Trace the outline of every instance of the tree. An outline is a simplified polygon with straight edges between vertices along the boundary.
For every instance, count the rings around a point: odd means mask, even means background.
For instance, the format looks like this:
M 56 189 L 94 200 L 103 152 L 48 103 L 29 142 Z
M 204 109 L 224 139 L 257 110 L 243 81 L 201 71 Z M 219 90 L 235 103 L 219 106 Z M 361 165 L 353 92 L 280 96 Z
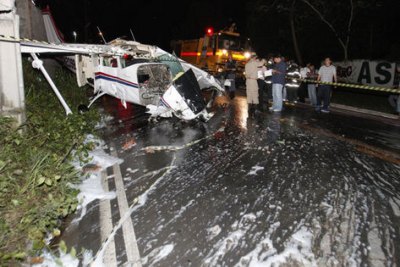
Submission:
M 300 0 L 304 3 L 310 7 L 317 15 L 330 29 L 335 35 L 344 52 L 344 59 L 347 60 L 348 58 L 348 54 L 350 39 L 350 34 L 352 29 L 352 25 L 354 17 L 354 0 L 348 0 L 349 5 L 348 10 L 349 8 L 349 14 L 346 25 L 347 25 L 347 29 L 343 30 L 344 34 L 340 34 L 337 28 L 339 26 L 335 26 L 333 21 L 330 21 L 328 12 L 333 9 L 328 6 L 327 1 L 319 0 Z M 339 3 L 340 6 L 342 6 L 342 1 L 330 1 L 329 3 L 330 5 Z
M 353 29 L 353 25 L 356 14 L 363 9 L 367 9 L 371 12 L 377 6 L 381 4 L 381 0 L 346 0 L 338 1 L 316 0 L 300 0 L 309 7 L 326 26 L 332 31 L 343 50 L 344 61 L 349 59 L 349 47 Z
M 290 22 L 291 32 L 293 42 L 293 46 L 294 48 L 297 61 L 300 66 L 304 66 L 303 61 L 302 55 L 299 46 L 296 31 L 295 17 L 296 5 L 296 0 L 293 0 L 291 5 L 290 8 L 290 14 L 289 18 Z
M 298 62 L 302 62 L 303 56 L 309 61 L 316 63 L 328 53 L 336 59 L 348 59 L 352 56 L 361 57 L 383 57 L 392 51 L 398 51 L 393 49 L 399 35 L 395 32 L 398 27 L 396 9 L 400 4 L 399 0 L 342 0 L 338 1 L 326 0 L 253 0 L 248 2 L 248 30 L 255 44 L 260 50 L 283 51 L 291 56 L 295 56 Z
M 263 0 L 261 1 L 259 0 L 252 3 L 252 7 L 255 12 L 251 15 L 254 16 L 263 17 L 273 15 L 274 17 L 278 16 L 286 21 L 286 25 L 280 24 L 279 28 L 281 28 L 290 30 L 291 34 L 294 53 L 296 57 L 297 62 L 301 65 L 303 64 L 303 60 L 302 55 L 297 36 L 298 29 L 299 25 L 298 21 L 302 19 L 302 15 L 299 15 L 303 12 L 298 12 L 298 0 Z

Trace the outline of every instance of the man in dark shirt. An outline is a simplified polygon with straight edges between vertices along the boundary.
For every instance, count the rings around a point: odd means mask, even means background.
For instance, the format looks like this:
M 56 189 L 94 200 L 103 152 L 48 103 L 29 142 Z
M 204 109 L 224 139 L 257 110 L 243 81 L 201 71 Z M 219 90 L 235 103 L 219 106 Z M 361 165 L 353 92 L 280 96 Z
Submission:
M 283 99 L 282 95 L 285 84 L 286 69 L 287 69 L 286 63 L 285 63 L 280 55 L 276 55 L 274 58 L 274 62 L 275 64 L 272 73 L 273 73 L 272 78 L 272 84 L 273 104 L 271 110 L 271 111 L 276 112 L 280 112 L 282 111 L 283 103 Z

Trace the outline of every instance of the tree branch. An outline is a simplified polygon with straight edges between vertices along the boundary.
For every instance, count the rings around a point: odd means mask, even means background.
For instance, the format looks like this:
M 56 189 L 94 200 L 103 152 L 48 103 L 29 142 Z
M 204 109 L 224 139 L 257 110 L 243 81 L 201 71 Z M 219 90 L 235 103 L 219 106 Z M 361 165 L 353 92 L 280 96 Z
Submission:
M 350 40 L 350 36 L 352 25 L 354 14 L 354 4 L 353 0 L 350 0 L 350 15 L 348 23 L 347 33 L 346 40 L 346 46 L 348 46 Z
M 301 0 L 310 7 L 320 18 L 332 31 L 336 36 L 339 42 L 344 49 L 348 48 L 346 46 L 346 45 L 334 27 L 323 15 L 313 4 L 308 1 L 310 0 Z M 349 0 L 351 1 L 353 0 Z
M 268 5 L 263 5 L 261 6 L 260 4 L 260 8 L 262 12 L 266 14 L 267 13 L 274 8 L 275 5 L 277 4 L 278 0 L 273 0 L 272 4 Z M 262 2 L 264 2 L 263 0 Z

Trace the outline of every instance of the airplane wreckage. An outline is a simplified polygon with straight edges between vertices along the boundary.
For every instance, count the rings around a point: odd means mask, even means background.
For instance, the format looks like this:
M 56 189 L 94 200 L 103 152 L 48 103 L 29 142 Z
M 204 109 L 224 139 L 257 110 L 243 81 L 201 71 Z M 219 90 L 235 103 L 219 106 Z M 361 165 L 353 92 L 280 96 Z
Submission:
M 38 54 L 55 54 L 58 58 L 62 55 L 62 61 L 67 68 L 76 73 L 78 86 L 82 87 L 87 84 L 93 86 L 95 94 L 87 108 L 103 95 L 109 95 L 119 99 L 125 107 L 127 102 L 146 107 L 151 117 L 170 117 L 175 116 L 183 120 L 192 120 L 198 118 L 206 121 L 213 115 L 207 112 L 207 105 L 212 102 L 206 103 L 201 90 L 213 90 L 213 95 L 222 94 L 224 90 L 218 81 L 208 73 L 155 46 L 142 44 L 138 42 L 118 39 L 104 45 L 64 43 L 62 35 L 55 25 L 49 9 L 43 11 L 43 18 L 49 43 L 21 39 L 13 41 L 21 43 L 21 53 L 31 54 L 33 60 L 32 64 L 34 68 L 40 69 L 51 86 L 64 108 L 67 115 L 73 113 L 44 67 L 43 62 L 39 59 Z M 7 41 L 3 35 L 2 40 Z

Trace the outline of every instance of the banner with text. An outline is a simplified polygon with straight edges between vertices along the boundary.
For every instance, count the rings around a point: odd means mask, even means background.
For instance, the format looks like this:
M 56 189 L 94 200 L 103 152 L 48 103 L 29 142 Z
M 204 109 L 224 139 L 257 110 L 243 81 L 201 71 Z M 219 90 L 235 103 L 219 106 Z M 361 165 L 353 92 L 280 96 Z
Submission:
M 352 61 L 342 62 L 335 62 L 334 64 L 337 69 L 338 81 L 344 83 L 361 84 L 366 85 L 377 86 L 381 86 L 391 88 L 399 88 L 400 80 L 400 63 L 394 63 L 386 61 L 353 60 Z

